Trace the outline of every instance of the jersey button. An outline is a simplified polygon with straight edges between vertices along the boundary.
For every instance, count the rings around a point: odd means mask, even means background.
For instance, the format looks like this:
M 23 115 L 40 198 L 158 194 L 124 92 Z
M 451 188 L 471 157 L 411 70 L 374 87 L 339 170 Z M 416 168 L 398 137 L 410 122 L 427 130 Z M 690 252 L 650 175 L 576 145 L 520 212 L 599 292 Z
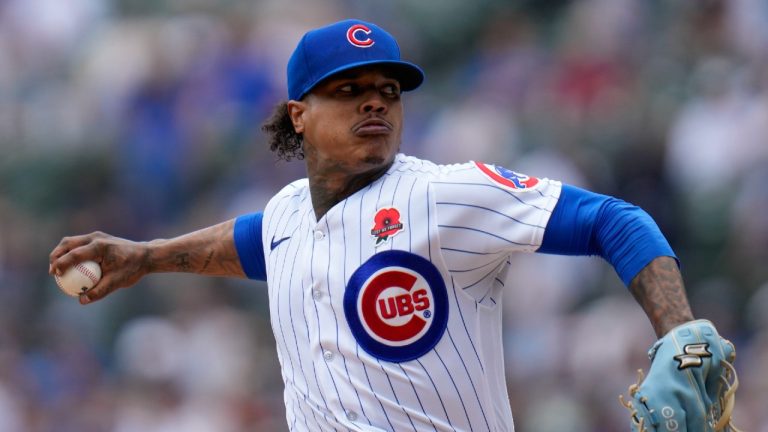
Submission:
M 319 230 L 314 232 L 314 238 L 317 240 L 322 240 L 325 236 L 325 235 L 321 230 L 320 232 Z
M 323 354 L 324 359 L 329 362 L 333 360 L 334 354 L 330 351 L 326 350 Z
M 347 419 L 354 422 L 355 421 L 356 421 L 358 417 L 356 412 L 352 411 L 348 411 L 347 414 Z
M 319 290 L 314 290 L 313 293 L 313 298 L 316 300 L 320 300 L 322 297 L 322 292 Z

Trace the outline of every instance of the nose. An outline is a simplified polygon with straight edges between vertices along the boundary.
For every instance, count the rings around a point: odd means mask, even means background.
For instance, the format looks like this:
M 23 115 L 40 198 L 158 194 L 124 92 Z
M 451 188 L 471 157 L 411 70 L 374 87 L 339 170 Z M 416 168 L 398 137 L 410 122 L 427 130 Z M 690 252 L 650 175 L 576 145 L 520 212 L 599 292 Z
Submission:
M 369 92 L 368 96 L 361 105 L 360 108 L 362 113 L 376 113 L 383 114 L 387 112 L 388 106 L 382 95 L 375 91 L 373 92 Z

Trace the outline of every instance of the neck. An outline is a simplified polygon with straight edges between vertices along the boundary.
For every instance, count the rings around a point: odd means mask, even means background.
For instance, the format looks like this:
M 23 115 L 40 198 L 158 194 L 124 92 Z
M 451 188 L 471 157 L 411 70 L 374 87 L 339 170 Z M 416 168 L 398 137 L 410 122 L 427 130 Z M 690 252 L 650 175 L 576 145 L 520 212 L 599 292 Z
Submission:
M 318 221 L 335 205 L 381 177 L 393 163 L 391 160 L 388 164 L 360 173 L 351 173 L 340 164 L 328 166 L 322 169 L 308 169 L 309 186 L 313 207 Z

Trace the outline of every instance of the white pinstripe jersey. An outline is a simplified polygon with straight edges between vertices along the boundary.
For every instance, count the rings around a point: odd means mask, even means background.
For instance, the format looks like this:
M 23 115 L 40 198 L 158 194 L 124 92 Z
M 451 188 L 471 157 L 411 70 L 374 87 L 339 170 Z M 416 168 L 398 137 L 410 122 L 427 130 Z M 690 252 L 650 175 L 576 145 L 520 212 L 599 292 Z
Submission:
M 398 154 L 392 167 L 381 178 L 334 206 L 318 222 L 315 217 L 306 178 L 288 185 L 271 199 L 264 212 L 262 235 L 267 272 L 271 321 L 285 385 L 284 399 L 291 431 L 355 430 L 360 431 L 510 431 L 514 429 L 505 382 L 502 347 L 500 299 L 510 252 L 535 250 L 541 245 L 544 229 L 560 194 L 560 182 L 528 177 L 490 165 L 472 163 L 444 166 Z

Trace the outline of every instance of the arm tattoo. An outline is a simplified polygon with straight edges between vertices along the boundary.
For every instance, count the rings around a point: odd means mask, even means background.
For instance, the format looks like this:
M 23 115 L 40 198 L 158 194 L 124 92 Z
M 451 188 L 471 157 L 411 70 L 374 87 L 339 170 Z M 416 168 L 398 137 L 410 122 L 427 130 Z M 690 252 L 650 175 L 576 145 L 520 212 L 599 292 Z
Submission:
M 190 254 L 185 252 L 183 253 L 176 254 L 175 261 L 177 269 L 183 272 L 189 272 L 191 267 L 189 259 L 190 259 Z
M 214 252 L 212 249 L 207 256 L 201 271 L 204 272 L 208 267 L 211 262 Z
M 208 268 L 207 274 L 218 275 L 244 275 L 234 243 L 233 232 L 234 220 L 228 223 L 221 224 L 214 228 L 216 231 L 216 239 L 214 244 L 214 248 L 209 254 L 203 267 L 203 272 Z
M 682 323 L 693 320 L 693 316 L 686 295 L 681 275 L 675 260 L 669 257 L 658 257 L 645 267 L 632 281 L 629 288 L 632 294 L 645 311 L 651 322 L 658 337 L 661 337 L 674 327 Z
M 151 272 L 182 272 L 202 274 L 213 276 L 233 276 L 244 277 L 245 275 L 242 269 L 233 236 L 234 219 L 168 240 L 158 239 L 148 243 L 147 254 L 144 265 Z

